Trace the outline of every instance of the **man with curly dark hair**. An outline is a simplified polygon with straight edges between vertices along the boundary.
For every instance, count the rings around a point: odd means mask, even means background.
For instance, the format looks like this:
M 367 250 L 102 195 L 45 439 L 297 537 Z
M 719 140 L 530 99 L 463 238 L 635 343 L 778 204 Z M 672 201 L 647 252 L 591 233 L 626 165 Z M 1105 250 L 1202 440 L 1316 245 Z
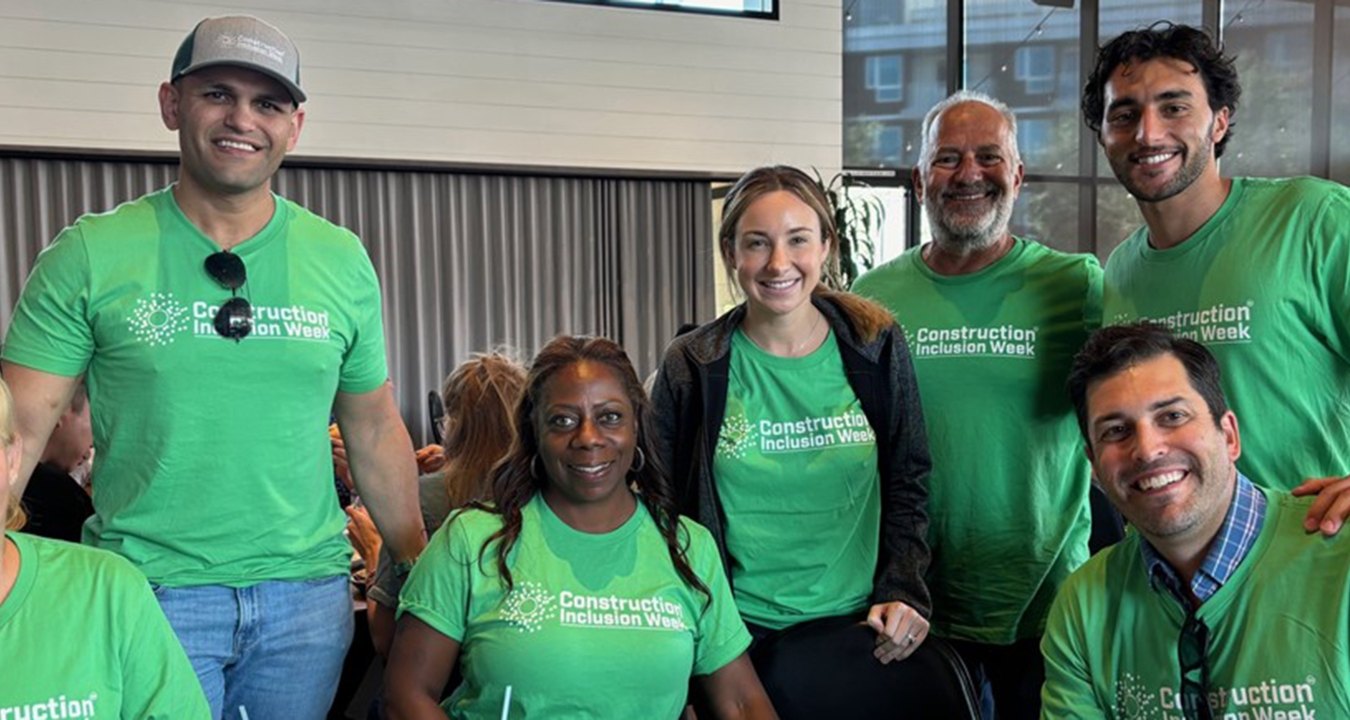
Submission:
M 1350 189 L 1322 179 L 1222 177 L 1217 163 L 1230 139 L 1241 91 L 1232 57 L 1203 31 L 1189 26 L 1160 23 L 1119 36 L 1101 48 L 1082 101 L 1085 123 L 1095 131 L 1116 176 L 1136 200 L 1145 223 L 1113 252 L 1105 268 L 1104 320 L 1108 324 L 1150 319 L 1211 348 L 1224 368 L 1225 388 L 1240 416 L 1262 418 L 1259 428 L 1245 438 L 1249 450 L 1238 463 L 1244 474 L 1285 490 L 1294 478 L 1320 477 L 1308 490 L 1329 484 L 1350 485 L 1350 417 L 1345 403 L 1350 394 L 1350 327 L 1345 310 L 1350 304 Z M 1325 519 L 1321 529 L 1333 532 L 1338 525 Z

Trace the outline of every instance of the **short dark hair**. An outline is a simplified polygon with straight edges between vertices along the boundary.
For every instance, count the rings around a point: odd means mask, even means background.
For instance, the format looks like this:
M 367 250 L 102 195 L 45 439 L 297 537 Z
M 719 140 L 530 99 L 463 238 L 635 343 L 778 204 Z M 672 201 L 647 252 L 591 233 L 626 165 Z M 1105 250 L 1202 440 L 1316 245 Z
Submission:
M 1122 64 L 1145 61 L 1161 57 L 1182 60 L 1195 67 L 1205 85 L 1210 109 L 1216 113 L 1222 108 L 1228 108 L 1230 115 L 1228 131 L 1215 145 L 1215 157 L 1221 157 L 1234 129 L 1233 115 L 1237 110 L 1242 91 L 1232 55 L 1225 55 L 1222 47 L 1213 41 L 1205 31 L 1188 25 L 1177 25 L 1167 21 L 1161 21 L 1146 28 L 1123 33 L 1099 49 L 1095 66 L 1085 85 L 1082 101 L 1082 110 L 1086 124 L 1095 133 L 1100 134 L 1105 108 L 1105 87 L 1112 73 Z
M 1092 444 L 1088 429 L 1086 397 L 1090 385 L 1129 368 L 1162 355 L 1171 355 L 1181 362 L 1187 373 L 1190 384 L 1205 401 L 1216 426 L 1221 426 L 1221 419 L 1229 410 L 1221 384 L 1221 374 L 1218 362 L 1209 350 L 1196 341 L 1176 336 L 1164 326 L 1148 322 L 1103 327 L 1094 333 L 1074 357 L 1067 382 L 1068 390 L 1076 412 L 1080 429 L 1090 448 Z

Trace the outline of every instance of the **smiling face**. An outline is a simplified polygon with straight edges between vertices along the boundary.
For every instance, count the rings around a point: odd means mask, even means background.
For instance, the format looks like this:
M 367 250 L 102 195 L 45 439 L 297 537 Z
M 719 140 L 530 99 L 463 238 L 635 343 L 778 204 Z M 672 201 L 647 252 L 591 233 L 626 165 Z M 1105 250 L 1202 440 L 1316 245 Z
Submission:
M 166 127 L 179 133 L 183 180 L 212 195 L 227 196 L 270 190 L 270 181 L 287 153 L 295 147 L 303 124 L 304 112 L 295 106 L 289 94 L 280 83 L 256 71 L 230 66 L 217 66 L 200 70 L 184 76 L 174 84 L 164 83 L 159 94 L 162 118 Z
M 1229 109 L 1211 111 L 1204 82 L 1193 66 L 1184 60 L 1162 57 L 1145 61 L 1123 63 L 1112 72 L 1104 88 L 1105 112 L 1099 138 L 1114 173 L 1125 188 L 1140 202 L 1159 202 L 1179 195 L 1199 183 L 1202 190 L 1212 190 L 1221 184 L 1213 146 L 1228 132 Z
M 820 218 L 812 208 L 790 191 L 779 190 L 767 193 L 752 202 L 738 221 L 729 254 L 724 258 L 745 295 L 753 313 L 787 315 L 810 310 L 809 296 L 819 283 L 829 252 L 828 239 L 822 236 Z
M 1088 451 L 1096 479 L 1115 507 L 1157 548 L 1208 543 L 1221 524 L 1233 494 L 1240 446 L 1236 417 L 1228 411 L 1216 423 L 1202 396 L 1194 389 L 1183 364 L 1172 354 L 1162 354 L 1141 361 L 1088 386 L 1086 395 Z
M 1007 122 L 1000 112 L 986 104 L 972 101 L 955 105 L 945 111 L 935 122 L 932 157 L 914 172 L 915 185 L 924 203 L 935 241 L 964 249 L 979 249 L 991 246 L 1006 235 L 1013 206 L 1021 186 L 1024 171 L 1015 151 L 1015 145 Z
M 559 516 L 567 521 L 573 511 L 613 511 L 616 519 L 622 520 L 634 503 L 625 478 L 633 461 L 638 431 L 635 410 L 620 376 L 605 364 L 582 360 L 561 368 L 542 385 L 533 420 L 539 445 L 538 454 L 548 479 L 543 492 L 544 498 Z

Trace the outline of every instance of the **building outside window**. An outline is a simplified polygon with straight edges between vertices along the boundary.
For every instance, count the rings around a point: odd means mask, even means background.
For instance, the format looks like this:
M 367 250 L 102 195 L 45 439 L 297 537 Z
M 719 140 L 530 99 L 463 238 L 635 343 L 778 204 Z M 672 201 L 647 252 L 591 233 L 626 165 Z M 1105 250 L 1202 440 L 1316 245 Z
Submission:
M 1025 92 L 1029 94 L 1046 94 L 1054 91 L 1056 82 L 1055 65 L 1055 50 L 1053 46 L 1040 45 L 1018 47 L 1015 54 L 1015 79 L 1023 84 Z
M 873 91 L 875 102 L 880 103 L 893 103 L 903 100 L 904 94 L 903 78 L 904 58 L 898 55 L 869 56 L 866 61 L 866 88 Z
M 973 88 L 1006 102 L 1019 117 L 1019 143 L 1028 175 L 1014 215 L 1013 231 L 1064 249 L 1095 253 L 1102 259 L 1141 222 L 1135 202 L 1119 186 L 1079 111 L 1083 60 L 1094 57 L 1097 47 L 1123 32 L 1165 20 L 1197 26 L 1212 23 L 1228 52 L 1235 54 L 1244 92 L 1232 141 L 1221 163 L 1225 175 L 1279 176 L 1313 174 L 1350 182 L 1350 0 L 1075 0 L 1071 5 L 1063 0 L 846 0 L 843 15 L 843 166 L 870 170 L 869 183 L 906 187 L 919 153 L 922 119 L 929 108 L 954 88 Z M 889 211 L 918 214 L 917 205 Z M 947 19 L 961 18 L 961 28 L 948 28 Z M 920 227 L 909 227 L 911 243 L 921 234 Z

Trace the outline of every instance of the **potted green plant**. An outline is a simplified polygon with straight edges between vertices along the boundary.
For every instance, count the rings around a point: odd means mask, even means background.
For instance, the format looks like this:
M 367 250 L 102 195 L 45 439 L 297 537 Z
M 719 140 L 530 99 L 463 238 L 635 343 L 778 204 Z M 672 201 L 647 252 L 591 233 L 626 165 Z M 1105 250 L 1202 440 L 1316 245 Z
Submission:
M 832 289 L 847 290 L 858 276 L 873 267 L 876 240 L 880 238 L 885 217 L 885 207 L 877 195 L 859 190 L 869 186 L 846 172 L 836 173 L 827 183 L 817 170 L 813 169 L 816 180 L 827 198 L 839 236 L 839 260 L 837 266 L 827 268 L 825 282 Z

